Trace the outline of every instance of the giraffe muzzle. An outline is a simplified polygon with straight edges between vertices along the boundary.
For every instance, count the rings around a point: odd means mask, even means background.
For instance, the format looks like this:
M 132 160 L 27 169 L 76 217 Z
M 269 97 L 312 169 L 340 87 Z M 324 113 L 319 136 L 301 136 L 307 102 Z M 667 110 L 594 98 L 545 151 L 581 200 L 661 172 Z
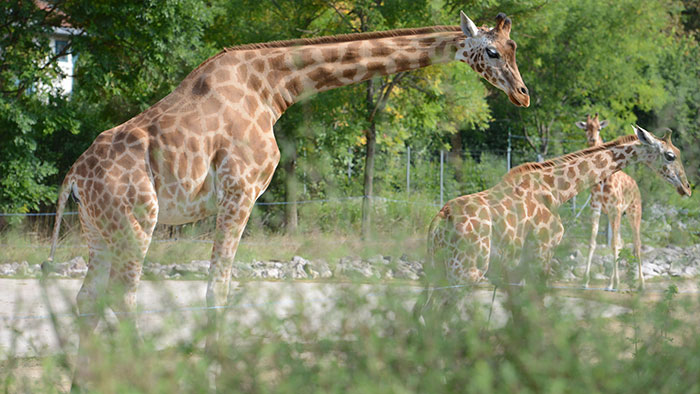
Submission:
M 688 185 L 682 186 L 677 187 L 676 189 L 678 193 L 682 196 L 686 196 L 689 197 L 692 195 L 692 191 L 689 184 Z
M 526 87 L 522 86 L 522 87 L 515 89 L 508 93 L 509 100 L 515 105 L 521 107 L 527 108 L 530 104 L 530 97 L 528 91 Z

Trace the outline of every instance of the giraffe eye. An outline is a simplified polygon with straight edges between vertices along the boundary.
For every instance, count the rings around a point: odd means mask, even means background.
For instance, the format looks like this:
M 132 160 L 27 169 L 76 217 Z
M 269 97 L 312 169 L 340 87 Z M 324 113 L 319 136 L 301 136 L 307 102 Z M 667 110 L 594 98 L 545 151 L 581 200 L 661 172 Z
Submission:
M 485 50 L 488 56 L 495 59 L 499 58 L 499 53 L 494 49 L 487 47 Z
M 665 159 L 670 162 L 674 161 L 676 158 L 675 154 L 672 152 L 668 151 L 664 153 L 664 155 Z

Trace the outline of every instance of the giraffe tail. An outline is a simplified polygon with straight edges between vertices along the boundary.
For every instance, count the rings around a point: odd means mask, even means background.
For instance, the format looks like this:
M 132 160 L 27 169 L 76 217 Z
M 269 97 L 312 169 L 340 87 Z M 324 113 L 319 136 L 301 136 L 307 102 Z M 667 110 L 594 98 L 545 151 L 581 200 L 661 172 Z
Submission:
M 427 238 L 427 251 L 428 261 L 434 268 L 435 264 L 435 255 L 440 245 L 436 245 L 437 239 L 437 234 L 439 230 L 439 225 L 441 225 L 445 219 L 449 218 L 450 210 L 449 205 L 445 205 L 438 214 L 434 217 L 429 226 Z
M 53 261 L 59 236 L 61 223 L 64 210 L 69 195 L 74 191 L 77 196 L 77 190 L 74 189 L 76 185 L 72 176 L 72 170 L 66 176 L 60 188 L 54 225 L 51 242 L 50 254 L 46 262 L 42 264 L 42 270 L 45 274 L 48 267 Z

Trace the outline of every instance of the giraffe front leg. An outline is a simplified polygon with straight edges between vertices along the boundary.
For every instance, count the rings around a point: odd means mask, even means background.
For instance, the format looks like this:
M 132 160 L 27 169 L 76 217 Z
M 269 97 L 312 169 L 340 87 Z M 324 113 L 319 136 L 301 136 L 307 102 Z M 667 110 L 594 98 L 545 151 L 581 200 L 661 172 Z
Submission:
M 617 288 L 619 289 L 620 282 L 619 277 L 619 253 L 621 241 L 619 230 L 621 217 L 622 212 L 618 210 L 613 212 L 609 212 L 609 216 L 611 220 L 612 234 L 613 258 L 613 272 L 611 276 L 609 285 L 607 289 L 610 290 Z
M 91 241 L 89 235 L 89 252 L 88 271 L 76 298 L 78 317 L 78 350 L 73 372 L 71 385 L 82 389 L 89 388 L 89 384 L 92 379 L 90 356 L 92 345 L 96 343 L 93 336 L 100 319 L 105 303 L 111 262 L 104 244 Z
M 142 272 L 143 262 L 149 247 L 157 220 L 157 207 L 154 202 L 146 209 L 135 209 L 134 214 L 139 217 L 139 220 L 124 225 L 124 229 L 117 236 L 121 241 L 112 249 L 113 260 L 110 271 L 109 298 L 110 305 L 120 322 L 129 324 L 133 327 L 137 342 L 141 342 L 136 313 L 137 305 L 137 292 Z
M 599 227 L 599 222 L 601 214 L 601 210 L 599 207 L 592 210 L 591 223 L 592 223 L 591 230 L 591 234 L 589 244 L 589 250 L 587 258 L 586 270 L 584 276 L 585 280 L 584 284 L 584 288 L 587 288 L 589 286 L 590 278 L 590 269 L 592 260 L 597 244 L 597 235 Z
M 220 198 L 216 222 L 216 230 L 209 272 L 206 297 L 208 307 L 224 307 L 227 303 L 232 267 L 239 242 L 246 224 L 251 213 L 255 196 L 252 190 L 239 191 L 226 194 Z M 217 335 L 219 318 L 222 313 L 218 310 L 210 310 L 208 316 L 210 333 L 206 341 L 206 349 L 209 354 L 214 350 Z
M 552 271 L 551 263 L 555 249 L 560 243 L 564 233 L 564 227 L 557 213 L 552 213 L 545 225 L 539 228 L 536 234 L 536 238 L 538 241 L 537 254 L 538 260 L 542 268 L 539 272 L 540 280 L 544 283 L 550 275 Z

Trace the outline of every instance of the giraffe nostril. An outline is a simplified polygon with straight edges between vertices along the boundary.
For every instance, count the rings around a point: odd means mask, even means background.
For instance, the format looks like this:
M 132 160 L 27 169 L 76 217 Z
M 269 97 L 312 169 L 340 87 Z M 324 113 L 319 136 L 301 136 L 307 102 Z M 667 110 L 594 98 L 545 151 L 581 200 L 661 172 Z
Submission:
M 527 95 L 528 93 L 528 89 L 524 86 L 519 89 L 521 93 Z

